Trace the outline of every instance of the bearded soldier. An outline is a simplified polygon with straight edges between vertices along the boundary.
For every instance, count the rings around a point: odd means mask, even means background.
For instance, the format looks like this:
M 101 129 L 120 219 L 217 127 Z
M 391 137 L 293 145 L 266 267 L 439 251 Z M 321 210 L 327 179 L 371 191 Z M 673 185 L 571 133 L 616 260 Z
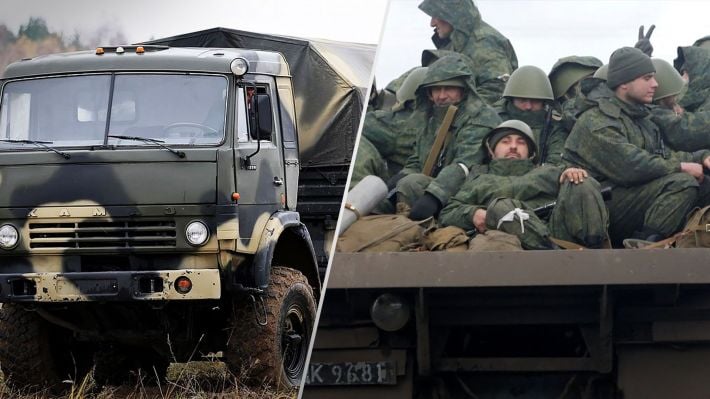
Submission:
M 574 242 L 592 248 L 600 247 L 606 237 L 607 213 L 601 196 L 599 183 L 588 177 L 586 171 L 578 168 L 563 169 L 559 166 L 549 165 L 536 166 L 535 158 L 539 156 L 535 138 L 529 126 L 519 120 L 507 120 L 490 132 L 482 145 L 488 155 L 486 163 L 473 169 L 470 177 L 441 213 L 439 221 L 443 225 L 452 225 L 468 230 L 474 229 L 480 233 L 493 229 L 517 235 L 524 249 L 550 249 L 555 247 L 550 237 Z M 547 224 L 536 215 L 533 210 L 555 201 L 557 201 Z
M 500 119 L 494 110 L 485 104 L 474 89 L 471 72 L 468 64 L 459 53 L 441 58 L 429 66 L 422 83 L 417 90 L 417 101 L 418 107 L 410 119 L 411 128 L 418 129 L 413 154 L 409 157 L 403 170 L 388 181 L 388 187 L 395 187 L 398 212 L 405 212 L 411 207 L 410 217 L 419 220 L 436 215 L 458 189 L 465 179 L 471 166 L 475 163 L 478 149 L 483 138 L 491 129 L 500 123 Z M 440 147 L 434 148 L 438 140 Z

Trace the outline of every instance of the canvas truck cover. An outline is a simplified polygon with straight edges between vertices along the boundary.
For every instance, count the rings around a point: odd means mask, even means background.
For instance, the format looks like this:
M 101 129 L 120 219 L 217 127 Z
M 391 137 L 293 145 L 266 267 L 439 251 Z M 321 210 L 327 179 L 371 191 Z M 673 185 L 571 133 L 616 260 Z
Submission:
M 342 165 L 350 162 L 368 87 L 376 49 L 375 45 L 306 39 L 272 35 L 222 28 L 215 28 L 166 38 L 152 40 L 144 43 L 183 47 L 244 48 L 281 52 L 291 67 L 297 113 L 301 162 L 303 166 Z

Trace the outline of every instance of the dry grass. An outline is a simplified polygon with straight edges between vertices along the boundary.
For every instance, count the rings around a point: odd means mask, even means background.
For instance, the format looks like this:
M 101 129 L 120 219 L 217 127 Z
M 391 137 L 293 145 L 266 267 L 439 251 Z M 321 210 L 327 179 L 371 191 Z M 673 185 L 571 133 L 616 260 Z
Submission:
M 67 388 L 65 393 L 61 395 L 54 395 L 49 392 L 31 393 L 13 390 L 4 383 L 0 384 L 0 399 L 134 399 L 222 399 L 233 398 L 256 399 L 295 399 L 297 395 L 296 389 L 286 392 L 277 392 L 267 386 L 257 387 L 250 387 L 241 382 L 245 380 L 244 376 L 236 376 L 230 373 L 222 362 L 202 362 L 173 363 L 168 370 L 167 381 L 160 383 L 147 383 L 152 379 L 147 376 L 135 375 L 136 382 L 130 385 L 97 387 L 91 374 L 87 375 L 82 381 L 67 381 Z

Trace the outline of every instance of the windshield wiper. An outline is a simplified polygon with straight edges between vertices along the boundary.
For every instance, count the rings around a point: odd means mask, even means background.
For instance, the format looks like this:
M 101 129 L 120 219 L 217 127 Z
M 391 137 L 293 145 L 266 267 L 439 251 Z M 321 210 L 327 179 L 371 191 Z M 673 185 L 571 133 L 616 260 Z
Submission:
M 47 145 L 48 144 L 53 144 L 53 141 L 44 141 L 28 140 L 6 139 L 0 139 L 0 142 L 16 143 L 31 144 L 44 148 L 48 150 L 56 153 L 60 155 L 66 159 L 70 159 L 70 154 L 60 151 L 54 148 Z
M 160 147 L 165 149 L 176 155 L 180 158 L 184 158 L 186 154 L 182 151 L 179 151 L 171 148 L 164 144 L 163 145 L 164 141 L 155 139 L 136 136 L 114 135 L 108 135 L 108 137 L 129 140 L 140 141 L 144 142 L 153 143 Z

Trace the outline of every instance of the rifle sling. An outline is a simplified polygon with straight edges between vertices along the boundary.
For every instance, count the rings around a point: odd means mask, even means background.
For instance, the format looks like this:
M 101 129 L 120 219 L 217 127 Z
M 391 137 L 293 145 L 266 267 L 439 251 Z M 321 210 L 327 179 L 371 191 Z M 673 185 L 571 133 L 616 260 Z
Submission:
M 427 176 L 431 176 L 436 162 L 444 146 L 446 139 L 446 137 L 455 114 L 458 108 L 454 105 L 449 105 L 445 116 L 436 133 L 436 137 L 433 145 L 426 159 L 422 173 Z

